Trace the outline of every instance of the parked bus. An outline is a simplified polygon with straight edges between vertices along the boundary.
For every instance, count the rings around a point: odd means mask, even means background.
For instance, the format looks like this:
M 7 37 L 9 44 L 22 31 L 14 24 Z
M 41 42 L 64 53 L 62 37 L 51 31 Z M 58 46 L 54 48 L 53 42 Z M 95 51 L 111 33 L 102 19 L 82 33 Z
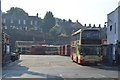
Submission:
M 59 50 L 59 55 L 63 55 L 63 46 L 65 45 L 60 45 Z
M 32 45 L 31 49 L 30 50 L 30 54 L 35 55 L 45 55 L 46 53 L 45 54 L 46 48 L 46 46 L 38 45 Z
M 63 55 L 67 56 L 70 56 L 70 45 L 66 44 L 68 45 L 65 45 L 65 54 Z
M 61 45 L 59 48 L 59 55 L 70 56 L 70 45 L 66 44 L 67 45 Z
M 45 43 L 40 41 L 16 41 L 15 44 L 16 49 L 18 49 L 21 54 L 32 54 L 30 53 L 35 54 L 37 53 L 32 53 L 36 51 L 35 50 L 36 48 L 37 51 L 36 52 L 39 53 L 38 51 L 40 51 L 38 50 L 43 48 L 42 45 L 45 45 Z M 32 51 L 33 52 L 31 52 L 31 51 Z
M 81 64 L 93 63 L 97 64 L 97 63 L 101 62 L 102 58 L 101 49 L 101 41 L 100 30 L 96 28 L 89 28 L 91 29 L 86 29 L 82 30 L 80 29 L 72 34 L 71 37 L 71 57 L 73 61 L 78 63 Z
M 46 48 L 45 53 L 49 55 L 57 55 L 58 53 L 59 46 L 53 45 L 46 45 Z

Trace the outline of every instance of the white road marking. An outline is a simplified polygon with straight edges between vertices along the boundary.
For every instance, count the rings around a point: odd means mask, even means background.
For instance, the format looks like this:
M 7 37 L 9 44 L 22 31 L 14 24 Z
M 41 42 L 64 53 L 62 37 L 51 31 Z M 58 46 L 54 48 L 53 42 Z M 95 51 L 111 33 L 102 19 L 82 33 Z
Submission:
M 59 76 L 63 78 L 62 74 L 58 74 L 61 75 Z
M 100 76 L 105 77 L 107 77 L 101 74 L 98 74 Z
M 5 74 L 1 77 L 4 77 L 8 74 Z

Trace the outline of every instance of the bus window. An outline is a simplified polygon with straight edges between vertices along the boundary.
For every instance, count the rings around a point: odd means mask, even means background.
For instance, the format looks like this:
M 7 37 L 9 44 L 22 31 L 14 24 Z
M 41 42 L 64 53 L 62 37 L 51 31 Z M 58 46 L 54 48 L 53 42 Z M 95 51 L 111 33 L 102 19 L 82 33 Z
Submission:
M 96 46 L 82 46 L 81 49 L 81 54 L 90 55 L 99 55 L 101 50 L 100 51 L 100 47 Z
M 95 38 L 93 39 L 97 38 L 95 39 L 100 39 L 100 31 L 96 30 L 90 30 L 92 31 L 85 30 L 84 32 L 83 30 L 82 37 L 83 38 Z

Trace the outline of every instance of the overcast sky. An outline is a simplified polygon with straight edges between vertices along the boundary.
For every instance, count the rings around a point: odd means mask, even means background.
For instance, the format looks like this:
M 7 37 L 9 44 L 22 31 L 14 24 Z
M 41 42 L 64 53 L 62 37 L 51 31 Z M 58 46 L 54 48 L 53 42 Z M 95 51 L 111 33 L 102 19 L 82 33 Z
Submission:
M 118 4 L 119 0 L 1 0 L 1 5 L 2 5 L 1 7 L 3 12 L 5 12 L 11 8 L 12 7 L 17 7 L 21 8 L 26 11 L 29 15 L 31 15 L 35 16 L 37 12 L 38 14 L 39 12 L 39 17 L 43 18 L 44 17 L 46 12 L 48 11 L 52 11 L 54 16 L 55 17 L 68 20 L 69 19 L 71 19 L 74 23 L 77 20 L 82 24 L 84 25 L 86 22 L 87 26 L 89 24 L 93 24 L 91 25 L 96 24 L 98 27 L 98 24 L 102 24 L 102 26 L 105 24 L 103 23 L 107 21 L 107 14 L 111 12 L 117 8 L 118 6 Z

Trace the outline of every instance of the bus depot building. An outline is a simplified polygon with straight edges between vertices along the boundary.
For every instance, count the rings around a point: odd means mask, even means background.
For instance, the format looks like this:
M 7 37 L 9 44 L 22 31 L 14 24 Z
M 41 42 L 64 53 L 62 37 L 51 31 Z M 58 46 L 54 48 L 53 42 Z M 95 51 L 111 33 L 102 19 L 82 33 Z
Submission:
M 120 63 L 119 57 L 120 55 L 120 45 L 119 47 L 120 43 L 120 7 L 119 5 L 116 9 L 107 15 L 107 24 L 108 22 L 107 29 L 107 37 L 108 51 L 107 55 L 108 53 L 108 64 L 111 65 Z

